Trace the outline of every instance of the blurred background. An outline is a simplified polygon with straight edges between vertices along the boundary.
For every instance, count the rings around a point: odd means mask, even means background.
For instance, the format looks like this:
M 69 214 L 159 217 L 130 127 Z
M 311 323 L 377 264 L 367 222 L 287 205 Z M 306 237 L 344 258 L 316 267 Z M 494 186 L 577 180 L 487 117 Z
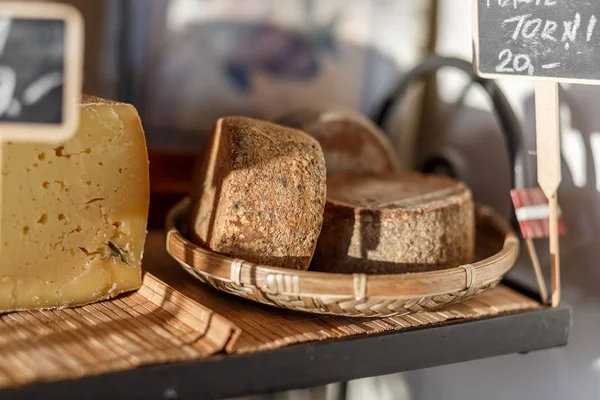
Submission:
M 146 130 L 151 160 L 152 199 L 151 224 L 160 226 L 165 210 L 188 190 L 190 166 L 207 132 L 219 116 L 237 114 L 269 119 L 306 105 L 354 109 L 373 117 L 407 72 L 433 53 L 471 60 L 471 1 L 463 0 L 70 0 L 82 13 L 86 22 L 85 92 L 132 103 L 138 108 Z M 563 85 L 561 98 L 563 181 L 559 197 L 569 234 L 562 241 L 564 300 L 573 307 L 573 326 L 568 347 L 524 355 L 513 355 L 385 377 L 350 382 L 347 386 L 348 399 L 373 399 L 596 399 L 600 398 L 600 314 L 598 252 L 600 169 L 600 89 L 590 86 Z M 478 202 L 490 205 L 510 217 L 509 191 L 512 173 L 499 125 L 493 114 L 490 100 L 464 73 L 445 69 L 436 75 L 410 86 L 405 96 L 395 99 L 393 109 L 382 125 L 394 144 L 404 169 L 418 169 L 440 154 L 452 164 L 461 179 L 471 187 Z M 525 81 L 501 80 L 500 85 L 525 131 L 526 159 L 532 170 L 528 185 L 535 186 L 535 138 L 533 86 Z M 268 396 L 275 399 L 336 398 L 345 386 L 339 385 Z M 534 281 L 526 259 L 511 275 L 534 288 Z M 548 266 L 546 243 L 536 242 L 543 266 Z

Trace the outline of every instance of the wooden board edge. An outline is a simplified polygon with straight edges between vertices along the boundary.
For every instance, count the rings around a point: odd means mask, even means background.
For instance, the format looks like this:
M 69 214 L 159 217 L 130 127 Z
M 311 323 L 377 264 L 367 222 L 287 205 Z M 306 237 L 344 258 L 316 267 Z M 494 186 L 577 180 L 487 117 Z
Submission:
M 474 72 L 479 76 L 481 76 L 481 72 L 479 69 L 479 25 L 478 4 L 478 0 L 472 0 L 472 45 L 473 49 L 472 56 L 472 60 Z
M 569 84 L 600 86 L 600 80 L 591 80 L 579 79 L 565 78 L 549 77 L 533 76 L 523 75 L 507 74 L 485 73 L 479 70 L 478 62 L 473 58 L 473 63 L 476 74 L 480 77 L 486 79 L 510 79 L 527 81 L 532 83 L 544 81 L 550 81 L 558 83 Z
M 3 195 L 3 173 L 4 159 L 3 155 L 4 149 L 4 144 L 2 140 L 0 140 L 0 255 L 4 246 L 2 244 L 2 221 Z
M 220 355 L 198 362 L 154 365 L 127 371 L 52 383 L 40 383 L 2 391 L 2 399 L 30 399 L 41 395 L 53 400 L 93 395 L 99 398 L 128 399 L 136 396 L 151 399 L 165 399 L 165 393 L 176 393 L 179 398 L 229 398 L 304 388 L 335 382 L 426 368 L 507 354 L 533 351 L 567 345 L 571 320 L 571 312 L 568 306 L 562 305 L 558 308 L 544 308 L 531 311 L 511 313 L 491 318 L 406 331 L 295 345 L 271 351 L 228 356 Z M 428 351 L 423 352 L 421 343 L 428 343 Z M 487 334 L 491 330 L 495 333 L 491 336 Z

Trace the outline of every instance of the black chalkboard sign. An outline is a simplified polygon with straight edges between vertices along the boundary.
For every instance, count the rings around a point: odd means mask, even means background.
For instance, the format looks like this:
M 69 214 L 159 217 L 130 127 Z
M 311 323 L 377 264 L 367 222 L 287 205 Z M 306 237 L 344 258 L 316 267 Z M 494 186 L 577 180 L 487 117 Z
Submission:
M 18 19 L 0 18 L 0 121 L 62 124 L 62 104 L 64 73 L 64 56 L 65 22 L 60 20 L 46 20 L 38 21 L 30 19 Z
M 552 305 L 557 308 L 561 297 L 557 191 L 561 182 L 559 102 L 558 82 L 590 83 L 600 83 L 600 4 L 600 0 L 473 0 L 473 25 L 474 65 L 476 73 L 483 77 L 515 76 L 535 80 L 537 168 L 539 184 L 549 202 L 549 215 L 548 224 L 552 295 Z M 535 247 L 531 239 L 527 239 L 527 246 L 540 287 L 545 287 Z
M 75 132 L 78 121 L 77 105 L 81 92 L 82 68 L 82 24 L 80 15 L 76 10 L 68 6 L 53 4 L 29 4 L 10 3 L 4 4 L 0 3 L 0 138 L 14 140 L 58 141 L 66 139 Z
M 509 75 L 544 78 L 560 81 L 580 83 L 595 83 L 588 81 L 600 80 L 600 0 L 473 0 L 475 17 L 474 22 L 475 63 L 478 74 L 485 77 L 493 77 L 499 75 Z

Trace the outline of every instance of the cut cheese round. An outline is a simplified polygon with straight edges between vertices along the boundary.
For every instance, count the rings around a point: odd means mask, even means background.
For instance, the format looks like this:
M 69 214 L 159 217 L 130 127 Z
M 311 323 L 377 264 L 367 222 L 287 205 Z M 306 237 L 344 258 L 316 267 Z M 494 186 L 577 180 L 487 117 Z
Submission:
M 336 111 L 321 112 L 313 110 L 299 110 L 280 119 L 281 124 L 301 129 L 316 138 L 321 145 L 325 156 L 328 176 L 347 174 L 379 174 L 390 173 L 398 171 L 399 162 L 390 142 L 383 132 L 368 119 L 357 113 Z
M 80 106 L 80 123 L 74 137 L 61 144 L 25 143 L 8 143 L 4 144 L 3 181 L 4 192 L 0 225 L 2 232 L 2 247 L 0 251 L 0 312 L 29 309 L 76 306 L 113 297 L 121 293 L 139 288 L 142 282 L 141 266 L 145 240 L 149 201 L 149 182 L 148 159 L 145 138 L 140 119 L 136 110 L 132 105 L 83 95 Z
M 340 176 L 328 178 L 327 187 L 328 191 L 323 226 L 311 269 L 331 272 L 384 274 L 389 273 L 418 272 L 455 267 L 472 261 L 474 250 L 474 207 L 470 190 L 463 184 L 448 178 L 422 175 L 417 173 L 399 173 L 380 176 Z
M 325 163 L 322 151 L 316 140 L 303 132 L 270 123 L 242 117 L 227 117 L 218 121 L 208 144 L 201 155 L 195 172 L 190 222 L 192 240 L 198 244 L 219 253 L 257 263 L 288 268 L 305 270 L 309 266 L 321 228 L 326 195 L 325 178 Z

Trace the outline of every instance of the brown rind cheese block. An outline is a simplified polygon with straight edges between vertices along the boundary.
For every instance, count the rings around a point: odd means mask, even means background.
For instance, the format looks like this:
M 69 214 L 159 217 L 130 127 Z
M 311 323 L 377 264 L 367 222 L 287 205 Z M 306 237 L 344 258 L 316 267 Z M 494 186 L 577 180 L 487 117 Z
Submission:
M 319 111 L 307 109 L 297 111 L 280 118 L 279 123 L 305 131 L 317 139 L 321 145 L 325 156 L 328 176 L 347 174 L 379 174 L 392 173 L 399 170 L 399 161 L 391 143 L 382 131 L 368 119 L 357 113 L 338 111 Z
M 310 263 L 321 228 L 326 197 L 325 174 L 325 162 L 321 148 L 315 139 L 300 131 L 274 124 L 243 117 L 226 117 L 218 121 L 207 145 L 200 156 L 195 172 L 190 213 L 190 231 L 193 242 L 224 255 L 256 263 L 306 271 Z
M 417 173 L 398 173 L 379 176 L 340 176 L 328 178 L 328 193 L 323 225 L 311 269 L 330 272 L 384 274 L 427 271 L 450 268 L 472 262 L 474 250 L 475 234 L 474 206 L 470 190 L 463 184 L 448 178 L 422 175 Z

